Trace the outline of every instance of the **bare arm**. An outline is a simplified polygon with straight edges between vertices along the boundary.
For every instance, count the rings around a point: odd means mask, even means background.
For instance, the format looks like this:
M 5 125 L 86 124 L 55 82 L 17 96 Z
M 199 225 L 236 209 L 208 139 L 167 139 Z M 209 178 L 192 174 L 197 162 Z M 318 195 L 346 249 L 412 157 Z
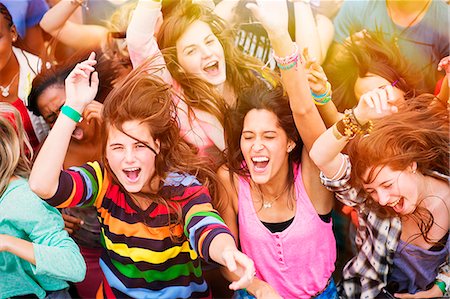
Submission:
M 236 185 L 232 183 L 231 179 L 229 175 L 229 170 L 223 165 L 218 171 L 218 181 L 219 179 L 218 187 L 220 202 L 217 206 L 219 213 L 232 233 L 236 241 L 239 243 L 238 220 L 238 201 Z M 265 282 L 257 278 L 254 278 L 250 285 L 246 289 L 258 298 L 281 298 L 271 286 Z M 232 281 L 236 280 L 239 277 L 234 273 L 230 271 L 226 267 L 222 267 L 221 270 L 222 274 L 227 280 Z
M 152 60 L 152 64 L 161 68 L 161 72 L 155 74 L 159 76 L 166 82 L 170 84 L 172 83 L 172 78 L 168 70 L 165 66 L 166 64 L 158 46 L 154 36 L 155 32 L 155 28 L 159 26 L 162 21 L 161 8 L 161 3 L 157 1 L 139 0 L 139 1 L 133 14 L 129 25 L 127 29 L 126 38 L 128 51 L 134 68 L 136 68 L 144 62 L 147 58 L 155 56 L 157 57 Z
M 105 27 L 96 25 L 88 25 L 80 24 L 70 21 L 69 18 L 76 12 L 79 7 L 76 1 L 62 0 L 46 12 L 40 23 L 41 28 L 48 33 L 66 45 L 67 45 L 76 49 L 87 48 L 93 48 L 101 46 L 102 42 L 106 39 L 108 30 Z
M 289 96 L 289 100 L 296 125 L 305 146 L 309 150 L 317 137 L 325 131 L 325 126 L 317 110 L 310 94 L 310 90 L 305 71 L 299 60 L 296 66 L 286 70 L 281 70 L 281 73 L 283 85 Z M 294 46 L 287 29 L 287 10 L 286 3 L 282 3 L 271 1 L 263 1 L 259 0 L 257 5 L 250 2 L 247 6 L 261 23 L 267 32 L 273 47 L 275 54 L 280 57 L 290 56 L 294 50 Z
M 44 199 L 52 197 L 56 192 L 58 188 L 60 173 L 70 141 L 71 135 L 75 128 L 76 122 L 61 112 L 58 118 L 43 145 L 37 157 L 30 175 L 29 184 L 32 190 L 39 196 Z M 66 98 L 65 106 L 68 106 L 80 114 L 83 114 L 84 109 L 94 98 L 97 92 L 98 84 L 98 73 L 94 71 L 93 65 L 95 65 L 95 53 L 92 53 L 87 60 L 80 63 L 74 68 L 67 78 L 65 83 L 66 87 Z M 91 73 L 92 75 L 91 80 L 89 80 Z
M 299 46 L 300 49 L 309 48 L 310 54 L 317 59 L 317 60 L 320 65 L 325 59 L 327 50 L 333 40 L 334 30 L 333 24 L 327 17 L 320 15 L 314 16 L 310 4 L 304 1 L 299 1 L 291 0 L 294 2 L 295 24 L 296 42 Z
M 36 265 L 36 261 L 35 259 L 33 243 L 16 237 L 2 234 L 0 234 L 0 252 L 4 251 L 9 252 L 29 262 L 34 265 Z
M 343 168 L 342 166 L 344 162 L 341 152 L 347 144 L 349 140 L 346 136 L 342 136 L 337 129 L 335 124 L 319 137 L 314 144 L 309 154 L 311 158 L 317 166 L 324 174 L 328 178 L 336 177 Z M 398 108 L 392 104 L 396 100 L 395 97 L 392 86 L 388 86 L 385 88 L 377 88 L 362 95 L 357 107 L 354 110 L 354 114 L 356 118 L 362 125 L 366 124 L 369 120 L 374 120 L 396 112 Z

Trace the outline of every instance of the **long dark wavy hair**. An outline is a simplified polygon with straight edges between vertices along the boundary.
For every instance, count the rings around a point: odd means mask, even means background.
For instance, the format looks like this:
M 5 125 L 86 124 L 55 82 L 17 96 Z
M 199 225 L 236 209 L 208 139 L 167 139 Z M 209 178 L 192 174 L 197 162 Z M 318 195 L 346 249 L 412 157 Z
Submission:
M 254 109 L 259 110 L 266 110 L 274 113 L 277 117 L 279 126 L 285 131 L 288 138 L 295 142 L 296 146 L 289 154 L 288 160 L 289 162 L 289 175 L 287 185 L 290 186 L 289 192 L 292 196 L 292 188 L 295 180 L 294 173 L 294 165 L 300 162 L 303 143 L 294 122 L 293 114 L 289 105 L 289 100 L 281 86 L 275 88 L 270 90 L 263 84 L 259 83 L 242 91 L 239 96 L 237 106 L 231 110 L 228 116 L 230 121 L 225 128 L 225 137 L 227 145 L 226 155 L 227 157 L 227 166 L 230 171 L 230 177 L 234 174 L 246 177 L 250 180 L 250 174 L 240 147 L 241 136 L 245 117 L 247 113 Z

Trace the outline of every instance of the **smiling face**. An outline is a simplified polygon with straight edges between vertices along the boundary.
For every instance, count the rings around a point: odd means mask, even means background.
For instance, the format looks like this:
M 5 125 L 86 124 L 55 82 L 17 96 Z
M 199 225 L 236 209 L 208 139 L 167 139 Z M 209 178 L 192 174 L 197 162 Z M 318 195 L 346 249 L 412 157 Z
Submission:
M 143 124 L 136 120 L 131 121 L 126 121 L 123 125 L 123 131 L 131 136 L 138 137 L 141 142 L 128 136 L 116 128 L 112 126 L 109 129 L 106 152 L 106 158 L 111 169 L 119 181 L 126 191 L 132 193 L 141 192 L 151 192 L 150 182 L 155 172 L 155 154 L 148 147 L 153 148 L 158 154 L 160 144 L 159 140 L 154 140 L 147 125 Z
M 264 184 L 271 181 L 281 173 L 288 171 L 288 153 L 294 148 L 295 144 L 292 140 L 289 140 L 285 131 L 279 126 L 277 117 L 273 112 L 266 110 L 259 110 L 253 109 L 247 113 L 244 119 L 243 129 L 240 142 L 241 151 L 243 155 L 253 181 L 258 184 Z
M 191 24 L 176 42 L 176 46 L 178 62 L 186 73 L 196 76 L 215 86 L 222 85 L 226 79 L 226 69 L 224 51 L 222 46 L 218 39 L 214 34 L 208 24 L 198 20 Z
M 361 96 L 365 93 L 377 88 L 388 85 L 390 85 L 394 82 L 390 82 L 381 76 L 370 73 L 368 73 L 363 77 L 358 77 L 355 83 L 354 89 L 355 97 L 359 100 Z M 400 103 L 405 100 L 404 96 L 404 92 L 400 89 L 394 86 L 393 91 L 394 89 L 394 96 L 397 100 L 394 103 Z
M 373 172 L 377 174 L 374 180 L 369 184 L 364 184 L 363 186 L 367 193 L 369 193 L 373 199 L 381 205 L 391 207 L 397 214 L 404 215 L 413 213 L 416 209 L 419 203 L 419 187 L 418 175 L 412 171 L 412 168 L 401 171 L 394 170 L 388 166 L 382 167 L 376 167 Z M 363 180 L 367 180 L 370 170 L 366 170 Z

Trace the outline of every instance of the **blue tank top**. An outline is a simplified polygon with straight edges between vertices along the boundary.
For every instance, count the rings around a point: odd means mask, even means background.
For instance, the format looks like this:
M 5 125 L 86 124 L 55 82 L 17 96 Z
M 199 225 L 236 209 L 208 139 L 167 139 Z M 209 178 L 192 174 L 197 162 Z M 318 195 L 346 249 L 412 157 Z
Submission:
M 400 240 L 394 257 L 393 265 L 393 269 L 389 278 L 388 279 L 389 283 L 396 282 L 399 286 L 398 291 L 403 292 L 405 291 L 412 294 L 425 290 L 433 283 L 438 273 L 439 266 L 447 260 L 448 258 L 450 247 L 449 239 L 447 236 L 446 245 L 441 250 L 437 251 L 426 250 Z

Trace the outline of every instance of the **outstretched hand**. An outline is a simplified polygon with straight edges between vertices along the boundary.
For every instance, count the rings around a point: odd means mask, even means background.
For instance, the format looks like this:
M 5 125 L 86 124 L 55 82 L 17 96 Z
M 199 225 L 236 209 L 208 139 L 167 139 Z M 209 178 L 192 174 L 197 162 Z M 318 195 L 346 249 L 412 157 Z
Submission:
M 256 3 L 247 3 L 246 6 L 269 34 L 288 30 L 288 12 L 287 5 L 286 1 L 266 0 L 256 0 Z
M 383 117 L 397 112 L 398 110 L 397 106 L 394 103 L 398 100 L 395 96 L 393 88 L 391 85 L 381 87 L 377 88 L 362 95 L 359 101 L 357 106 L 354 110 L 355 115 L 359 122 L 364 123 L 370 120 L 378 119 Z
M 66 100 L 66 104 L 81 113 L 84 109 L 95 97 L 97 93 L 99 82 L 98 74 L 93 66 L 97 63 L 94 52 L 92 52 L 87 60 L 77 64 L 67 77 L 65 81 Z
M 232 290 L 236 290 L 246 288 L 251 284 L 255 275 L 255 269 L 253 261 L 247 256 L 243 253 L 236 249 L 227 249 L 223 251 L 222 256 L 225 264 L 229 271 L 234 273 L 241 278 L 237 281 L 232 282 L 228 287 Z

